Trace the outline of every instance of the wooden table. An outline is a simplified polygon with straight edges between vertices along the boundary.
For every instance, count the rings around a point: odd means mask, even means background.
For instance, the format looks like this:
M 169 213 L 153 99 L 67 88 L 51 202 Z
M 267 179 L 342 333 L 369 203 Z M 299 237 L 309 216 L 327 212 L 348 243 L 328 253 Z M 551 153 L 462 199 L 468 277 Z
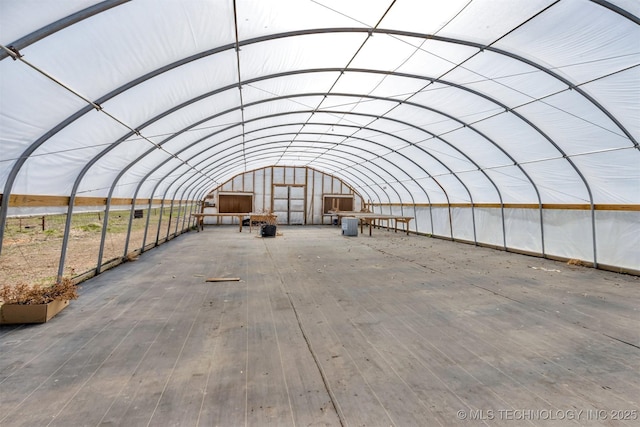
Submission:
M 408 216 L 380 214 L 367 212 L 345 211 L 329 211 L 330 214 L 335 215 L 339 218 L 346 217 L 354 217 L 359 219 L 360 225 L 360 232 L 363 233 L 363 227 L 365 223 L 369 226 L 369 235 L 372 236 L 372 228 L 376 225 L 376 221 L 386 221 L 387 227 L 389 229 L 389 220 L 394 220 L 394 232 L 397 232 L 398 228 L 398 222 L 403 223 L 403 229 L 409 236 L 409 224 L 413 217 Z
M 204 226 L 204 217 L 237 217 L 239 224 L 239 232 L 242 232 L 243 224 L 243 220 L 247 217 L 249 217 L 250 232 L 252 232 L 252 228 L 253 222 L 264 222 L 271 225 L 275 225 L 277 221 L 277 215 L 262 213 L 196 213 L 192 214 L 197 220 L 197 231 L 203 230 Z
M 191 215 L 197 219 L 197 231 L 203 230 L 204 226 L 204 217 L 237 217 L 239 221 L 239 232 L 242 232 L 242 222 L 245 217 L 251 215 L 248 213 L 196 213 Z

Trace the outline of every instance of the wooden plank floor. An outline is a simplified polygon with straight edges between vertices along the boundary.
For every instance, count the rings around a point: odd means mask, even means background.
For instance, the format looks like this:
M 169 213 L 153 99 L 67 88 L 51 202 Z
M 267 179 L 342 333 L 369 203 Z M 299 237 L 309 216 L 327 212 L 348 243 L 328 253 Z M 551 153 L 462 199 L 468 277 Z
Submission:
M 373 236 L 343 237 L 337 227 L 278 227 L 283 236 L 262 239 L 232 226 L 219 226 L 184 235 L 82 285 L 81 297 L 50 322 L 39 326 L 0 326 L 0 426 L 290 426 L 609 425 L 640 426 L 640 280 L 635 277 L 424 237 L 375 230 Z M 206 283 L 206 277 L 241 277 L 239 282 Z

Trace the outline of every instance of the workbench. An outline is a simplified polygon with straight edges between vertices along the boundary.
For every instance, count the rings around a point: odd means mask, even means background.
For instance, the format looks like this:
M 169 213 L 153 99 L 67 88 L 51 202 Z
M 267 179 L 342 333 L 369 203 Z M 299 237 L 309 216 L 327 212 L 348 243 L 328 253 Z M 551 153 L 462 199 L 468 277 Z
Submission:
M 252 226 L 254 222 L 263 222 L 271 225 L 275 225 L 277 220 L 277 216 L 269 213 L 197 213 L 193 214 L 197 221 L 197 230 L 200 231 L 204 229 L 204 217 L 215 217 L 219 218 L 224 217 L 234 217 L 238 218 L 239 226 L 239 232 L 242 232 L 243 224 L 243 220 L 247 217 L 249 217 L 250 233 L 252 232 Z
M 197 230 L 200 231 L 204 229 L 204 217 L 215 217 L 219 218 L 224 217 L 237 217 L 239 224 L 239 232 L 242 232 L 242 226 L 243 219 L 247 216 L 251 214 L 247 213 L 195 213 L 191 215 L 196 218 L 197 222 Z
M 358 219 L 360 224 L 360 232 L 362 235 L 364 223 L 365 224 L 369 225 L 369 236 L 372 236 L 372 228 L 376 226 L 380 227 L 382 221 L 386 221 L 386 227 L 389 228 L 389 221 L 393 221 L 394 232 L 398 232 L 398 223 L 403 223 L 403 229 L 409 236 L 409 224 L 413 217 L 400 215 L 394 215 L 382 214 L 367 212 L 345 211 L 329 211 L 330 214 L 337 216 L 339 220 L 343 217 L 354 217 Z

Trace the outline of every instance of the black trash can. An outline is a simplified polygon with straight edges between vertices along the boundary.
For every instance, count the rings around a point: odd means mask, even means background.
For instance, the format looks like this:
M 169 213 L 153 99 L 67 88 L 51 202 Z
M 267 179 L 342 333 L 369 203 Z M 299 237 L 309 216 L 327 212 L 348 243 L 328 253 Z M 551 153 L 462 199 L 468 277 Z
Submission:
M 261 237 L 275 237 L 276 235 L 276 225 L 262 225 L 260 231 L 260 233 Z

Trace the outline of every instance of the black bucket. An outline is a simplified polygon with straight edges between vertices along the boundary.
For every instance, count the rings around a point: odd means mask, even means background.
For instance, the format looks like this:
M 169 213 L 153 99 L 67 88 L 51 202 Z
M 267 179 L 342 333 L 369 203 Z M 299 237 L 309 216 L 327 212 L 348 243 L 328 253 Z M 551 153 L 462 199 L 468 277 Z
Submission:
M 275 237 L 276 235 L 276 225 L 262 225 L 260 231 L 260 233 L 261 237 Z

